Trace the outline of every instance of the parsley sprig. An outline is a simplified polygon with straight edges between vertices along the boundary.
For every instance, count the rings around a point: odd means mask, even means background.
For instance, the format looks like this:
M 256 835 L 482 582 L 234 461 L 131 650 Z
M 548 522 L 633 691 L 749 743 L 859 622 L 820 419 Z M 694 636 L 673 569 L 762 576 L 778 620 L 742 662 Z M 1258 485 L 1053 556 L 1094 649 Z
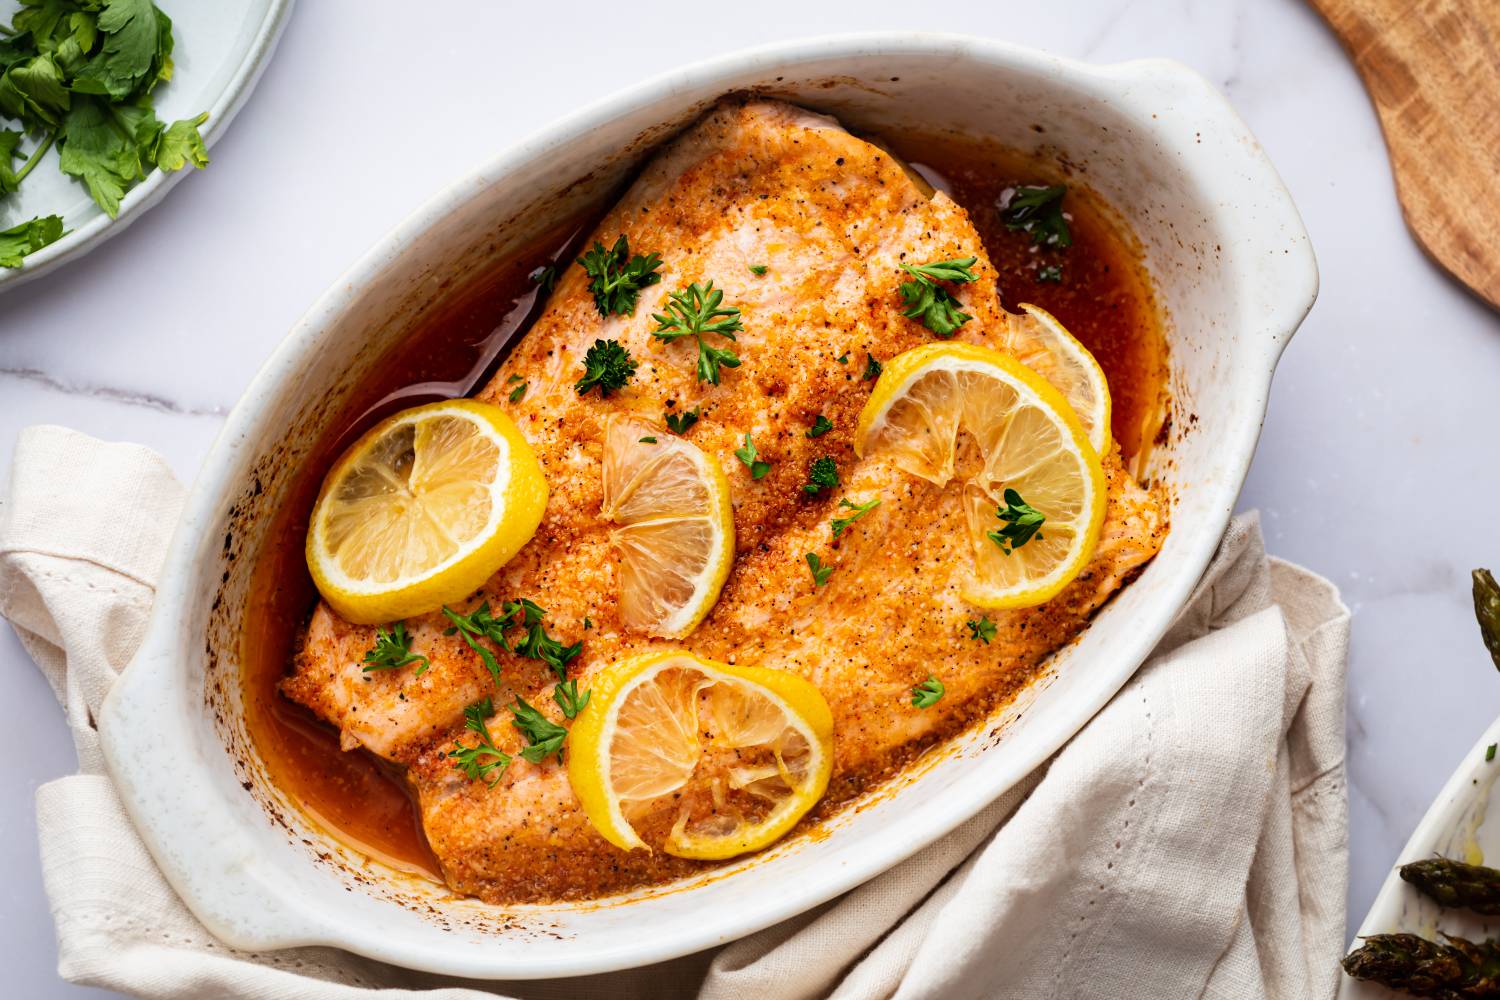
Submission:
M 904 316 L 917 320 L 938 336 L 946 338 L 953 335 L 971 316 L 961 311 L 959 301 L 937 282 L 942 281 L 961 284 L 978 280 L 970 268 L 977 262 L 976 256 L 917 265 L 900 265 L 914 279 L 902 283 L 899 288 L 905 307 Z
M 817 554 L 808 552 L 804 557 L 812 574 L 815 588 L 825 585 L 833 570 L 832 566 L 824 565 Z
M 1042 513 L 1025 502 L 1016 490 L 1007 488 L 1003 495 L 1005 506 L 997 510 L 997 516 L 1004 524 L 999 530 L 987 532 L 987 537 L 997 545 L 1007 556 L 1034 538 L 1042 538 L 1039 532 L 1046 519 Z
M 771 467 L 770 463 L 759 459 L 757 449 L 752 440 L 751 434 L 747 432 L 744 436 L 744 446 L 736 450 L 734 454 L 748 469 L 753 480 L 759 480 L 769 473 Z
M 513 759 L 495 745 L 487 726 L 487 719 L 494 714 L 491 697 L 486 697 L 467 707 L 464 712 L 466 730 L 476 734 L 480 740 L 477 745 L 469 746 L 456 742 L 454 748 L 446 755 L 455 761 L 453 767 L 462 771 L 470 781 L 483 780 L 492 788 L 496 785 Z M 493 780 L 487 780 L 493 772 Z
M 672 432 L 683 436 L 699 419 L 699 407 L 678 414 L 668 413 L 664 414 L 665 423 Z
M 633 377 L 638 365 L 625 348 L 616 340 L 597 339 L 587 351 L 583 360 L 585 375 L 575 383 L 575 390 L 581 397 L 597 386 L 601 397 L 607 398 L 611 392 L 623 388 Z
M 547 612 L 528 598 L 504 603 L 500 617 L 493 616 L 488 600 L 472 613 L 462 614 L 445 606 L 442 610 L 452 625 L 444 634 L 459 634 L 478 655 L 497 683 L 500 678 L 501 667 L 493 652 L 479 640 L 486 639 L 508 652 L 543 662 L 553 673 L 557 680 L 553 694 L 554 699 L 568 718 L 573 718 L 589 703 L 590 691 L 578 692 L 577 680 L 567 678 L 568 664 L 582 653 L 582 642 L 567 645 L 548 634 L 543 623 Z M 514 644 L 506 632 L 514 626 L 525 630 L 523 637 Z
M 836 539 L 855 522 L 880 505 L 881 499 L 877 498 L 862 504 L 855 504 L 846 498 L 840 500 L 840 507 L 849 509 L 855 512 L 849 516 L 842 518 L 835 518 L 831 520 L 832 536 Z
M 427 657 L 411 652 L 411 637 L 407 631 L 404 622 L 397 622 L 388 630 L 383 627 L 377 628 L 375 645 L 363 656 L 363 672 L 397 669 L 419 661 L 421 665 L 412 676 L 419 676 L 429 668 L 430 662 Z
M 942 682 L 934 676 L 930 676 L 926 680 L 912 687 L 912 704 L 919 709 L 925 709 L 937 703 L 944 696 L 945 688 Z
M 633 314 L 641 290 L 661 281 L 661 276 L 658 272 L 662 264 L 660 254 L 632 255 L 627 237 L 622 233 L 608 251 L 601 242 L 595 242 L 592 248 L 576 261 L 591 279 L 589 286 L 600 316 Z
M 867 381 L 873 381 L 878 379 L 882 372 L 883 366 L 873 355 L 867 352 L 867 364 L 862 376 L 862 380 Z
M 813 439 L 819 437 L 833 429 L 833 425 L 825 415 L 818 414 L 811 428 L 804 432 L 806 438 Z
M 968 620 L 966 624 L 970 634 L 970 639 L 982 642 L 987 646 L 997 633 L 997 626 L 985 616 L 980 618 Z
M 722 307 L 723 293 L 713 287 L 712 280 L 705 284 L 693 283 L 681 291 L 669 293 L 669 302 L 664 313 L 652 314 L 659 325 L 652 335 L 663 342 L 669 343 L 683 337 L 691 336 L 696 339 L 698 348 L 697 381 L 719 384 L 721 367 L 738 368 L 742 362 L 732 349 L 714 347 L 705 340 L 706 335 L 717 334 L 731 341 L 736 340 L 735 333 L 743 330 L 738 308 Z
M 822 456 L 811 462 L 808 469 L 808 482 L 801 487 L 806 494 L 815 495 L 826 489 L 836 488 L 840 482 L 835 460 L 828 456 Z
M 1009 230 L 1026 232 L 1034 243 L 1060 249 L 1070 247 L 1072 242 L 1071 232 L 1062 208 L 1062 201 L 1067 191 L 1067 185 L 1059 184 L 1048 186 L 1022 186 L 1015 188 L 1001 210 L 1001 219 Z
M 528 740 L 528 746 L 521 750 L 521 757 L 532 763 L 540 763 L 547 755 L 556 754 L 562 760 L 562 749 L 568 730 L 546 718 L 540 711 L 518 696 L 512 708 L 514 726 Z

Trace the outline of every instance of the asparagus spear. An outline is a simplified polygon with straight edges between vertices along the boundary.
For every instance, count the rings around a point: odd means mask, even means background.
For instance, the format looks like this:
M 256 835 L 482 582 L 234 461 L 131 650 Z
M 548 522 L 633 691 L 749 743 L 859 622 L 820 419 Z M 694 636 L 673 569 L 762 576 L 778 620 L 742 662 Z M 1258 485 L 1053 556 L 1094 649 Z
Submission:
M 1346 973 L 1358 979 L 1369 980 L 1416 996 L 1452 1000 L 1475 1000 L 1479 998 L 1500 998 L 1500 944 L 1488 940 L 1476 943 L 1446 935 L 1447 944 L 1432 942 L 1411 934 L 1384 934 L 1365 937 L 1363 945 L 1345 957 L 1342 964 Z
M 1400 866 L 1399 876 L 1445 908 L 1462 908 L 1486 915 L 1500 915 L 1500 870 L 1437 857 Z
M 1472 571 L 1474 605 L 1483 641 L 1498 669 L 1500 669 L 1500 586 L 1488 569 L 1476 569 Z

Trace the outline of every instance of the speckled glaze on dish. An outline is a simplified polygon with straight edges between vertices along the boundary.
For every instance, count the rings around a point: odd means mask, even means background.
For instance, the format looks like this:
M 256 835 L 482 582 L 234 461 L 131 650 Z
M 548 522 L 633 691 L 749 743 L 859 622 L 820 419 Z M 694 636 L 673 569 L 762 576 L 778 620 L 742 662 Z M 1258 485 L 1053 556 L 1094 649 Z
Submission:
M 209 928 L 233 946 L 257 950 L 325 944 L 414 968 L 472 977 L 515 978 L 584 974 L 650 963 L 732 940 L 817 905 L 892 866 L 968 819 L 1053 753 L 1125 683 L 1184 604 L 1218 544 L 1256 445 L 1275 362 L 1316 296 L 1317 272 L 1308 237 L 1284 187 L 1244 125 L 1206 81 L 1178 64 L 1157 60 L 1098 67 L 974 38 L 905 33 L 828 38 L 751 50 L 659 77 L 561 121 L 455 183 L 386 237 L 315 305 L 268 362 L 231 415 L 192 492 L 168 559 L 147 639 L 107 701 L 100 725 L 107 757 L 130 814 L 172 884 Z M 1050 159 L 1117 208 L 1141 243 L 1164 310 L 1171 355 L 1172 424 L 1142 470 L 1172 495 L 1172 530 L 1160 555 L 1020 699 L 927 757 L 875 795 L 809 834 L 696 879 L 591 903 L 495 908 L 462 898 L 353 854 L 314 825 L 266 779 L 241 719 L 237 647 L 250 570 L 267 524 L 315 439 L 379 357 L 417 325 L 461 277 L 525 244 L 551 220 L 604 202 L 642 159 L 719 97 L 733 91 L 765 92 L 835 115 L 853 129 L 881 132 L 953 130 Z

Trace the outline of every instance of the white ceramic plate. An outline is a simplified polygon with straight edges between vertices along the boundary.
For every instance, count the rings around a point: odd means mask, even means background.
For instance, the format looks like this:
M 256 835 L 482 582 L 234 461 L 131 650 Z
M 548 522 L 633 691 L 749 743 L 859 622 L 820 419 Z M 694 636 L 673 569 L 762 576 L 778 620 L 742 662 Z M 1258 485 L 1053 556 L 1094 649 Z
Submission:
M 1492 792 L 1500 773 L 1500 754 L 1492 761 L 1485 761 L 1487 747 L 1500 742 L 1500 719 L 1496 720 L 1464 757 L 1407 842 L 1349 947 L 1357 947 L 1359 937 L 1384 933 L 1412 933 L 1433 940 L 1439 940 L 1438 930 L 1474 941 L 1500 935 L 1500 917 L 1485 917 L 1462 910 L 1445 910 L 1399 878 L 1399 865 L 1439 855 L 1471 863 L 1495 865 L 1500 862 L 1500 822 L 1490 822 Z M 1382 987 L 1343 976 L 1339 996 L 1343 1000 L 1383 1000 L 1405 996 Z
M 1182 65 L 1158 59 L 1099 67 L 973 37 L 904 32 L 808 40 L 751 50 L 662 75 L 561 120 L 455 182 L 383 239 L 310 310 L 263 368 L 232 413 L 198 478 L 166 561 L 147 637 L 104 706 L 99 726 L 109 765 L 130 815 L 167 877 L 196 915 L 221 939 L 251 951 L 320 943 L 410 967 L 469 977 L 514 978 L 585 974 L 650 963 L 733 940 L 815 906 L 903 860 L 971 817 L 1055 752 L 1125 683 L 1178 613 L 1217 548 L 1254 451 L 1276 361 L 1316 295 L 1317 272 L 1307 234 L 1281 181 L 1242 122 L 1209 83 Z M 1116 208 L 1139 239 L 1167 321 L 1175 420 L 1144 470 L 1171 495 L 1172 529 L 1159 555 L 1015 703 L 928 755 L 880 793 L 817 830 L 693 879 L 588 904 L 489 907 L 404 876 L 343 847 L 315 826 L 268 777 L 245 728 L 239 680 L 239 643 L 256 554 L 310 449 L 368 373 L 469 275 L 525 246 L 558 218 L 605 205 L 646 157 L 723 95 L 747 89 L 793 100 L 871 133 L 953 129 L 1063 163 Z
M 270 58 L 293 5 L 293 0 L 156 0 L 174 24 L 173 79 L 155 92 L 157 117 L 168 123 L 208 111 L 210 116 L 200 131 L 210 148 L 245 101 Z M 83 255 L 120 231 L 161 199 L 172 186 L 194 171 L 190 166 L 172 173 L 154 171 L 129 191 L 122 200 L 117 218 L 112 220 L 95 204 L 82 184 L 60 172 L 55 146 L 36 166 L 17 192 L 0 200 L 0 230 L 40 215 L 61 214 L 69 233 L 59 241 L 27 257 L 19 269 L 0 268 L 0 293 Z M 0 0 L 0 19 L 7 23 L 19 4 L 11 0 Z M 34 148 L 30 137 L 22 146 Z

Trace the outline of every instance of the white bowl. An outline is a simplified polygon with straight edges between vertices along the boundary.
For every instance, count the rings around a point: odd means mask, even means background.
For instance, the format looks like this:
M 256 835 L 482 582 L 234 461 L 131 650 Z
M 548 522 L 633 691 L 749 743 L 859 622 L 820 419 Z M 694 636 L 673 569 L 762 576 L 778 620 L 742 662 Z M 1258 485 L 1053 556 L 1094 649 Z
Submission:
M 1152 59 L 1101 68 L 976 38 L 903 33 L 803 41 L 752 50 L 665 75 L 563 120 L 450 186 L 383 240 L 318 302 L 272 356 L 234 411 L 201 472 L 172 545 L 146 642 L 107 700 L 100 726 L 108 761 L 130 814 L 165 874 L 196 915 L 231 946 L 256 950 L 325 944 L 413 968 L 472 977 L 513 978 L 583 974 L 646 964 L 729 941 L 806 910 L 882 872 L 971 817 L 1057 750 L 1125 683 L 1182 607 L 1219 543 L 1255 447 L 1277 358 L 1315 298 L 1318 275 L 1307 234 L 1278 176 L 1232 108 L 1200 76 L 1178 64 Z M 455 279 L 522 245 L 559 215 L 602 203 L 651 151 L 727 92 L 761 90 L 835 115 L 852 127 L 877 131 L 950 129 L 1061 157 L 1125 217 L 1142 244 L 1168 320 L 1175 420 L 1147 469 L 1172 495 L 1172 529 L 1160 554 L 1018 702 L 926 758 L 859 810 L 846 810 L 817 838 L 796 838 L 700 879 L 591 904 L 496 908 L 465 900 L 356 856 L 311 825 L 266 777 L 244 730 L 238 681 L 238 637 L 253 557 L 308 448 L 373 364 L 438 302 Z

